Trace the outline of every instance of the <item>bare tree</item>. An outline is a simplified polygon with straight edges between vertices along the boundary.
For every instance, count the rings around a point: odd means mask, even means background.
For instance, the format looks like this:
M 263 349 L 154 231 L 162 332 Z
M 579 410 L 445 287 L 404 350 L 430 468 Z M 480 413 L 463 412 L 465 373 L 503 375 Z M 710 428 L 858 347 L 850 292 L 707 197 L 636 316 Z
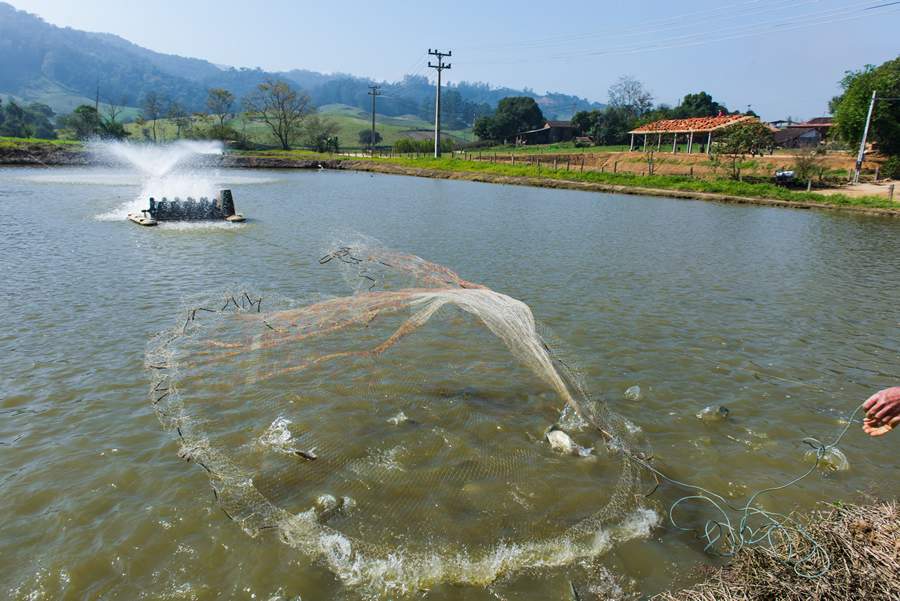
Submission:
M 266 124 L 271 130 L 283 149 L 289 149 L 292 142 L 300 132 L 303 121 L 312 112 L 313 108 L 309 96 L 292 88 L 287 82 L 270 78 L 258 85 L 257 89 L 244 100 L 245 108 L 252 118 Z
M 224 129 L 224 121 L 229 118 L 233 117 L 234 113 L 235 96 L 228 90 L 221 88 L 212 88 L 208 90 L 207 104 L 210 114 L 214 115 L 218 120 L 220 129 Z
M 176 101 L 172 101 L 169 105 L 167 113 L 167 117 L 176 125 L 176 138 L 181 138 L 183 133 L 190 128 L 191 121 L 190 116 L 187 111 L 183 108 L 181 104 Z
M 100 120 L 101 135 L 105 138 L 123 139 L 129 135 L 125 129 L 123 124 L 119 121 L 119 117 L 123 111 L 123 106 L 127 104 L 127 98 L 123 96 L 119 102 L 113 100 L 107 99 L 105 109 L 105 118 Z
M 113 100 L 107 99 L 105 110 L 107 122 L 113 124 L 118 123 L 118 116 L 122 113 L 123 107 L 127 102 L 127 98 L 123 97 L 117 102 Z
M 143 120 L 151 123 L 152 138 L 154 142 L 158 142 L 158 135 L 157 122 L 162 117 L 163 111 L 163 100 L 156 92 L 150 91 L 144 97 L 141 107 L 141 116 Z
M 631 111 L 635 116 L 639 116 L 651 110 L 653 106 L 653 97 L 651 93 L 644 88 L 643 84 L 634 78 L 626 75 L 621 77 L 610 87 L 608 92 L 609 98 L 609 105 L 618 108 L 625 108 Z

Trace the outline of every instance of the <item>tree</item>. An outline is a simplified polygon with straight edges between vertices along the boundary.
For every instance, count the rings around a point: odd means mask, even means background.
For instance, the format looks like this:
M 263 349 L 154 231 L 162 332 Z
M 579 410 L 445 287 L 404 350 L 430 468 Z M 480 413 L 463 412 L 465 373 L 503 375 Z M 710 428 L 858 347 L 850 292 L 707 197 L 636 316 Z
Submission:
M 362 146 L 367 147 L 376 145 L 382 141 L 382 135 L 377 131 L 374 132 L 374 137 L 371 129 L 363 129 L 358 132 L 358 141 Z
M 609 106 L 602 110 L 584 111 L 576 113 L 572 119 L 572 123 L 579 129 L 580 133 L 589 135 L 596 145 L 611 145 L 625 143 L 628 139 L 628 133 L 635 125 L 635 117 L 629 109 L 622 107 L 615 107 Z
M 13 137 L 30 137 L 30 129 L 28 125 L 26 113 L 16 102 L 9 100 L 4 110 L 5 114 L 4 123 L 0 134 Z
M 506 97 L 500 100 L 493 116 L 487 116 L 476 119 L 474 126 L 474 132 L 480 139 L 503 140 L 513 137 L 517 132 L 533 129 L 540 127 L 545 121 L 542 111 L 533 98 L 524 96 L 518 97 Z
M 900 56 L 879 66 L 867 65 L 860 71 L 847 72 L 841 83 L 843 93 L 831 101 L 836 131 L 839 137 L 852 145 L 860 144 L 873 90 L 877 92 L 877 97 L 888 98 L 900 98 Z M 889 155 L 900 155 L 900 100 L 884 100 L 875 104 L 868 138 L 876 144 L 879 151 Z
M 19 105 L 10 99 L 5 106 L 0 102 L 0 135 L 15 137 L 34 137 L 48 139 L 57 138 L 53 125 L 54 112 L 46 104 L 32 103 L 25 107 Z
M 599 118 L 600 114 L 600 111 L 596 110 L 590 111 L 580 111 L 575 113 L 571 119 L 571 124 L 575 127 L 579 134 L 586 135 L 590 135 L 591 131 Z
M 127 99 L 124 97 L 118 102 L 107 100 L 105 110 L 105 117 L 101 115 L 101 134 L 104 138 L 123 139 L 129 135 L 118 118 L 122 111 L 122 106 L 126 104 Z
M 79 106 L 70 114 L 61 118 L 60 123 L 65 127 L 71 129 L 75 137 L 82 140 L 87 139 L 101 135 L 102 131 L 101 119 L 95 107 L 90 105 L 83 104 Z
M 169 105 L 167 112 L 167 118 L 171 120 L 176 126 L 176 138 L 181 138 L 183 133 L 187 132 L 190 129 L 191 123 L 190 115 L 188 113 L 180 103 L 176 101 L 172 101 Z M 222 140 L 226 138 L 218 138 Z
M 314 113 L 307 117 L 303 126 L 303 141 L 305 145 L 318 152 L 337 152 L 338 148 L 338 142 L 337 133 L 339 129 L 338 125 L 334 120 L 322 117 Z
M 150 130 L 152 134 L 152 141 L 158 142 L 158 120 L 162 117 L 164 104 L 163 100 L 156 92 L 150 91 L 144 97 L 141 106 L 141 118 L 146 122 L 150 122 L 151 125 Z
M 756 120 L 740 122 L 724 130 L 714 142 L 713 149 L 714 153 L 728 156 L 731 161 L 732 175 L 733 179 L 740 179 L 741 162 L 748 156 L 761 156 L 774 147 L 774 141 L 772 131 L 762 123 Z
M 638 117 L 652 109 L 653 103 L 653 97 L 651 93 L 645 89 L 642 83 L 630 76 L 622 76 L 608 89 L 609 105 L 616 108 L 624 108 L 628 110 Z
M 54 118 L 54 112 L 48 105 L 41 103 L 30 103 L 26 109 L 26 118 L 29 124 L 29 135 L 36 138 L 49 139 L 53 139 L 57 137 L 52 122 Z
M 673 118 L 709 117 L 718 115 L 720 113 L 727 114 L 728 110 L 725 106 L 713 100 L 712 96 L 704 91 L 685 95 L 680 104 L 671 110 Z
M 227 119 L 233 118 L 234 112 L 235 96 L 228 90 L 221 88 L 209 88 L 206 104 L 210 114 L 214 116 L 218 119 L 220 129 L 224 129 L 224 124 Z
M 311 100 L 307 94 L 296 91 L 285 81 L 268 78 L 262 83 L 258 85 L 256 90 L 245 99 L 245 109 L 252 115 L 253 119 L 263 122 L 271 129 L 273 135 L 284 150 L 288 150 L 299 132 L 304 119 L 312 112 Z
M 118 117 L 122 111 L 122 107 L 126 102 L 125 97 L 119 103 L 111 100 L 107 100 L 105 109 L 106 119 L 107 122 L 118 123 Z
M 807 148 L 798 151 L 794 160 L 793 169 L 798 180 L 805 181 L 810 187 L 812 180 L 816 175 L 821 180 L 825 167 L 817 148 Z

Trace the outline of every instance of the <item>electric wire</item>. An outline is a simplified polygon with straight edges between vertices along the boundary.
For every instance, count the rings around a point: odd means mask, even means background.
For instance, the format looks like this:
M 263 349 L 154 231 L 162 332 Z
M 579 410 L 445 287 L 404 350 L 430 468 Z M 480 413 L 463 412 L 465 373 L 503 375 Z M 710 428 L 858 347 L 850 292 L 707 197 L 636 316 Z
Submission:
M 652 33 L 663 32 L 686 28 L 696 29 L 704 25 L 714 26 L 721 22 L 744 19 L 755 14 L 775 11 L 787 7 L 796 9 L 798 5 L 819 3 L 819 0 L 779 0 L 773 5 L 762 6 L 762 10 L 739 11 L 731 10 L 737 7 L 749 5 L 759 6 L 758 0 L 713 8 L 708 10 L 685 13 L 664 18 L 645 21 L 641 23 L 641 27 L 650 27 L 650 29 L 629 29 L 624 32 L 622 27 L 608 28 L 585 33 L 560 35 L 523 42 L 511 42 L 500 44 L 490 44 L 462 47 L 465 50 L 488 50 L 534 48 L 564 45 L 568 43 L 597 38 L 617 38 L 642 37 Z M 688 19 L 696 14 L 698 18 Z M 722 12 L 728 13 L 724 15 L 716 15 Z M 682 20 L 686 23 L 679 24 Z
M 528 62 L 573 59 L 601 56 L 614 56 L 697 46 L 761 35 L 775 31 L 784 32 L 816 26 L 847 21 L 870 16 L 874 9 L 887 8 L 900 5 L 892 3 L 872 6 L 871 0 L 864 2 L 838 8 L 792 16 L 786 19 L 778 19 L 725 27 L 711 37 L 706 32 L 682 34 L 675 36 L 667 36 L 648 44 L 627 44 L 604 49 L 584 49 L 544 56 L 510 59 L 481 60 L 475 59 L 457 59 L 461 64 L 515 64 Z M 885 12 L 894 13 L 897 9 Z

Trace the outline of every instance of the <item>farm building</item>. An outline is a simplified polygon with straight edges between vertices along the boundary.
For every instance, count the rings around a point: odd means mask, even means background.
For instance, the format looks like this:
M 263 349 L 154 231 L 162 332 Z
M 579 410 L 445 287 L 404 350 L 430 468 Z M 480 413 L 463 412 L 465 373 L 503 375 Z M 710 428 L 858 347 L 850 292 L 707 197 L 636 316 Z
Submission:
M 811 128 L 788 127 L 774 132 L 773 137 L 776 146 L 783 148 L 803 148 L 816 146 L 824 139 L 818 130 Z
M 830 130 L 833 126 L 833 122 L 831 117 L 819 117 L 800 123 L 789 123 L 785 128 L 775 132 L 774 137 L 777 145 L 787 148 L 795 148 L 817 146 L 826 139 Z
M 516 144 L 522 145 L 537 144 L 547 144 L 568 141 L 573 139 L 577 133 L 570 121 L 546 121 L 542 127 L 537 129 L 516 133 Z
M 757 117 L 741 115 L 720 115 L 713 117 L 704 117 L 662 120 L 646 124 L 629 132 L 631 135 L 630 150 L 635 150 L 635 136 L 643 136 L 641 148 L 645 150 L 655 142 L 656 150 L 661 150 L 664 137 L 667 143 L 671 140 L 672 153 L 676 153 L 679 141 L 687 143 L 689 153 L 693 152 L 695 143 L 700 151 L 704 150 L 708 153 L 714 137 L 714 133 L 739 123 L 751 121 L 757 121 Z

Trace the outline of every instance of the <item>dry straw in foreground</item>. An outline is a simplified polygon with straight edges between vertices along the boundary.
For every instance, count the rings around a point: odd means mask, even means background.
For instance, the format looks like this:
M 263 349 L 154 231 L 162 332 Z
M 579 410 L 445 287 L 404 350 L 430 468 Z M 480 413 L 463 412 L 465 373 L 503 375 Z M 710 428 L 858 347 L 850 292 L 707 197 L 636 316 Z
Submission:
M 895 501 L 862 506 L 852 505 L 835 505 L 814 513 L 805 520 L 804 526 L 810 535 L 822 545 L 831 558 L 831 569 L 819 579 L 808 579 L 798 576 L 790 565 L 783 564 L 761 547 L 744 548 L 727 566 L 711 571 L 707 579 L 693 587 L 674 593 L 663 593 L 653 598 L 657 601 L 819 600 L 823 601 L 856 599 L 893 601 L 900 598 L 900 513 Z M 794 540 L 793 544 L 802 546 L 803 540 Z

